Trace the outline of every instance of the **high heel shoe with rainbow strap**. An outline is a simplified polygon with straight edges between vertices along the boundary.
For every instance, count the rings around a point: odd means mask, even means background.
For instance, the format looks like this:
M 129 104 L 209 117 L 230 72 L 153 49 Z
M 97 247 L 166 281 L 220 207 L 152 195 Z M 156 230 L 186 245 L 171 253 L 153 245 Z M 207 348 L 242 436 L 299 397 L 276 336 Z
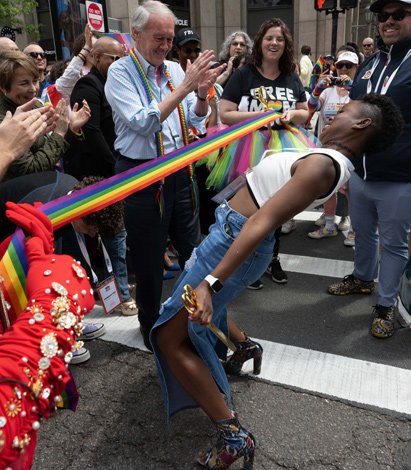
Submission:
M 243 470 L 249 470 L 253 469 L 255 449 L 256 445 L 255 439 L 251 433 L 241 426 L 237 417 L 235 417 L 215 422 L 217 429 L 217 442 L 215 446 L 207 451 L 199 454 L 197 458 L 197 462 L 204 467 L 210 469 L 227 469 L 240 458 L 244 459 Z
M 254 362 L 253 367 L 253 374 L 257 375 L 260 374 L 262 361 L 263 349 L 260 344 L 252 340 L 244 333 L 246 339 L 243 341 L 233 341 L 237 348 L 237 350 L 222 364 L 227 374 L 236 375 L 240 374 L 243 364 L 248 360 L 253 359 Z

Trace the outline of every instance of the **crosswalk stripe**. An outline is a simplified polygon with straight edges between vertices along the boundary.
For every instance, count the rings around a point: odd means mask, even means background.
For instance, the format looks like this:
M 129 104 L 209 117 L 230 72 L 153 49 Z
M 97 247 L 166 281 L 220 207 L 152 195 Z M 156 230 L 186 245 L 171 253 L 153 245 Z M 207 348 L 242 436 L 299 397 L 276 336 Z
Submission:
M 364 405 L 381 408 L 404 414 L 411 415 L 411 370 L 346 357 L 258 339 L 264 350 L 261 374 L 257 377 L 268 381 L 293 387 Z M 250 360 L 244 367 L 244 373 L 252 373 L 252 364 Z
M 281 254 L 280 256 L 281 260 L 281 264 L 284 271 L 294 272 L 324 276 L 333 277 L 340 279 L 346 275 L 352 273 L 353 269 L 353 262 L 323 258 L 318 258 L 306 256 Z
M 313 350 L 256 339 L 263 347 L 264 353 L 261 373 L 258 378 L 277 384 L 289 386 L 338 399 L 397 412 L 402 414 L 411 415 L 411 371 L 404 369 Z M 100 339 L 125 345 L 132 348 L 147 351 L 138 328 L 139 324 L 137 317 L 127 317 L 116 314 L 104 317 L 106 332 Z M 88 321 L 101 321 L 104 314 L 101 306 L 97 305 L 87 317 Z M 251 374 L 252 369 L 252 360 L 244 365 L 243 372 Z
M 411 371 L 409 370 L 288 345 L 257 339 L 264 349 L 264 354 L 261 374 L 257 377 L 273 383 L 285 385 L 335 398 L 368 406 L 376 407 L 404 414 L 411 415 Z M 119 343 L 135 349 L 146 350 L 139 329 L 138 317 L 127 317 L 120 314 L 104 315 L 102 307 L 97 305 L 87 317 L 87 321 L 104 321 L 106 332 L 101 340 Z M 340 278 L 353 271 L 353 262 L 305 256 L 281 254 L 281 262 L 285 271 Z M 296 217 L 297 220 L 316 220 L 319 216 L 319 212 L 303 212 Z M 251 373 L 253 363 L 249 360 L 244 367 L 244 373 Z

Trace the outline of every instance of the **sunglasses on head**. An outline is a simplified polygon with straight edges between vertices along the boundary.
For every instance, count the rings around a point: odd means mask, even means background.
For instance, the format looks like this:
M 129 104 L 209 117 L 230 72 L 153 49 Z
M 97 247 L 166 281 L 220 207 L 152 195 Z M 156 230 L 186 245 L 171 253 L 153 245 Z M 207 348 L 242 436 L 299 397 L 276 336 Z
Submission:
M 120 59 L 121 57 L 119 56 L 107 53 L 102 53 L 103 55 L 111 57 L 114 60 L 112 61 L 116 61 Z
M 29 52 L 28 55 L 34 59 L 37 59 L 39 56 L 41 59 L 45 59 L 45 55 L 46 56 L 44 52 Z
M 184 52 L 187 54 L 193 54 L 191 53 L 199 54 L 201 52 L 201 48 L 193 48 L 185 47 L 187 48 L 183 48 Z
M 354 65 L 355 64 L 344 62 L 339 62 L 341 63 L 336 63 L 335 65 L 337 69 L 340 69 L 344 67 L 348 69 L 351 69 Z
M 386 12 L 381 12 L 377 14 L 377 16 L 378 22 L 382 23 L 387 21 L 391 16 L 394 21 L 401 21 L 407 16 L 411 13 L 411 11 L 401 8 L 390 13 Z

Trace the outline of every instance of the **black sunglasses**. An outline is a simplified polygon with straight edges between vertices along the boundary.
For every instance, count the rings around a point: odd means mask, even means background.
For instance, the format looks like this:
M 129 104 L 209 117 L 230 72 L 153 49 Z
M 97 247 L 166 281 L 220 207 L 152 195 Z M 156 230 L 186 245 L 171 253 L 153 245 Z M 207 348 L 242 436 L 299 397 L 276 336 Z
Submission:
M 391 16 L 394 21 L 401 21 L 407 16 L 411 13 L 411 11 L 401 8 L 399 9 L 394 11 L 390 13 L 386 12 L 381 12 L 377 14 L 377 16 L 378 22 L 382 23 L 387 21 Z
M 364 44 L 361 46 L 366 47 L 371 47 L 374 45 L 372 44 Z
M 184 52 L 189 55 L 189 54 L 196 53 L 194 54 L 199 54 L 201 52 L 201 48 L 192 48 L 186 47 L 188 48 L 183 48 Z
M 39 56 L 41 59 L 45 59 L 46 55 L 44 52 L 29 52 L 28 55 L 34 59 L 37 59 Z
M 344 67 L 348 69 L 350 69 L 355 65 L 351 63 L 341 62 L 340 63 L 336 63 L 335 65 L 337 69 L 340 69 Z

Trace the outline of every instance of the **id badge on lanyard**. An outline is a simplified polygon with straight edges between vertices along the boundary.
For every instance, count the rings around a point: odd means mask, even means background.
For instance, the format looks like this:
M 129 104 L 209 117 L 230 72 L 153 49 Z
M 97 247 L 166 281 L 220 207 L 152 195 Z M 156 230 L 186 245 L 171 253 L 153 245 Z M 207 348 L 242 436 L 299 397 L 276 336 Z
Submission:
M 379 94 L 384 95 L 387 93 L 388 89 L 395 77 L 397 73 L 400 68 L 407 60 L 411 55 L 411 48 L 404 57 L 399 65 L 390 75 L 386 75 L 386 71 L 388 66 L 391 59 L 390 54 L 387 61 L 380 75 L 377 83 L 373 91 L 372 88 L 371 78 L 373 74 L 379 63 L 380 59 L 376 60 L 371 70 L 366 71 L 362 78 L 368 80 L 367 85 L 367 93 L 376 92 L 379 88 L 382 79 L 383 81 Z
M 90 267 L 97 293 L 100 299 L 105 313 L 109 314 L 122 303 L 120 297 L 118 286 L 115 278 L 113 272 L 112 264 L 104 244 L 99 235 L 99 241 L 101 244 L 104 259 L 107 270 L 109 274 L 109 277 L 99 283 L 98 278 L 92 268 L 90 258 L 82 236 L 76 232 L 76 235 L 79 246 L 85 260 Z
M 116 280 L 115 280 L 114 276 L 111 276 L 106 279 L 100 283 L 96 286 L 97 293 L 100 299 L 105 313 L 109 314 L 114 311 L 114 309 L 120 305 L 121 303 L 119 291 Z

